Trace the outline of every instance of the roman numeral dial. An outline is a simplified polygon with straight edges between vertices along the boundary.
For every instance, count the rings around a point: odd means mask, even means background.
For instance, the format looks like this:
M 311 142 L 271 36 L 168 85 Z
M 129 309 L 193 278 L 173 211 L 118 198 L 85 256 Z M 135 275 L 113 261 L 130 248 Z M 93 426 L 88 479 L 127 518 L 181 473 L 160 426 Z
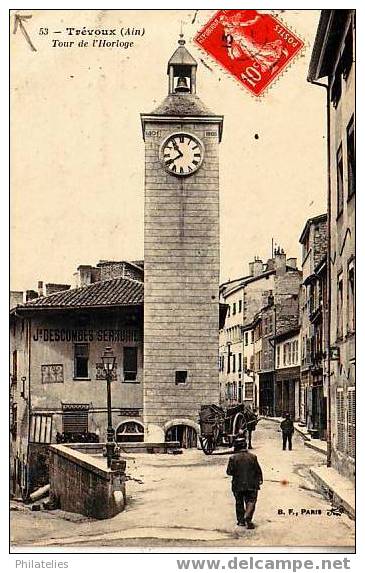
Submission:
M 203 162 L 204 150 L 202 142 L 196 137 L 190 134 L 184 133 L 174 133 L 167 138 L 162 144 L 160 152 L 160 157 L 166 170 L 171 174 L 175 176 L 184 176 L 191 175 L 199 169 Z

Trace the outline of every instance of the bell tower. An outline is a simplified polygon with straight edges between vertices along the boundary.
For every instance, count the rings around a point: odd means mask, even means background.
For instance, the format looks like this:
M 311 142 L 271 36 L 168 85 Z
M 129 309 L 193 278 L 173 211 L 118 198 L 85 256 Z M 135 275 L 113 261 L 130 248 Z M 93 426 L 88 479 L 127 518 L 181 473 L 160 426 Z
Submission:
M 168 95 L 153 112 L 141 115 L 143 136 L 145 143 L 145 198 L 144 233 L 145 284 L 144 303 L 144 414 L 145 438 L 147 442 L 165 441 L 166 432 L 174 428 L 190 427 L 189 437 L 194 441 L 194 434 L 198 427 L 198 413 L 202 404 L 219 403 L 218 357 L 219 343 L 219 172 L 218 150 L 222 135 L 223 117 L 213 113 L 205 106 L 196 93 L 197 63 L 187 49 L 181 33 L 177 48 L 168 62 Z

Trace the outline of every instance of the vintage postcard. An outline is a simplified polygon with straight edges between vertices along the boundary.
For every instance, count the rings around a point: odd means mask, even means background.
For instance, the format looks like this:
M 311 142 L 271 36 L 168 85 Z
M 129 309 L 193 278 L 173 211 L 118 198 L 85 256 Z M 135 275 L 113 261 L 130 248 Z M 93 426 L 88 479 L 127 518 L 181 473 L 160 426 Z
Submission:
M 11 196 L 10 391 L 10 501 L 11 551 L 178 551 L 286 551 L 354 553 L 355 544 L 355 449 L 356 419 L 355 344 L 355 9 L 86 10 L 10 10 Z M 184 561 L 178 568 L 205 568 Z

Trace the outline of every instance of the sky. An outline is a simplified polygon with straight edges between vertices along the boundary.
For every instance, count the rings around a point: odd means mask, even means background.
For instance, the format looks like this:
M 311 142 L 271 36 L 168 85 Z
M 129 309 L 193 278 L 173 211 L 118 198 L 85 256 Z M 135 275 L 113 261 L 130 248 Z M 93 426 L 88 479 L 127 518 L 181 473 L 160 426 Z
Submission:
M 144 149 L 139 113 L 152 111 L 167 94 L 166 64 L 176 47 L 182 20 L 187 48 L 198 62 L 197 93 L 213 112 L 224 115 L 223 139 L 220 145 L 220 210 L 221 282 L 248 274 L 248 263 L 257 255 L 265 260 L 271 256 L 271 238 L 300 263 L 301 252 L 298 239 L 307 219 L 326 211 L 326 141 L 325 90 L 306 82 L 311 51 L 320 15 L 320 10 L 269 11 L 280 18 L 305 41 L 305 49 L 261 99 L 253 97 L 191 41 L 216 10 L 188 11 L 56 10 L 23 12 L 33 16 L 25 24 L 36 51 L 32 51 L 21 32 L 11 36 L 11 289 L 16 290 L 35 288 L 38 281 L 69 283 L 79 264 L 95 264 L 101 259 L 119 260 L 143 258 Z M 144 29 L 144 35 L 129 37 L 135 44 L 131 49 L 78 47 L 76 43 L 87 36 L 66 35 L 66 28 L 127 28 Z M 71 46 L 52 45 L 55 39 L 60 42 L 75 41 Z M 40 34 L 40 28 L 48 28 L 48 34 Z

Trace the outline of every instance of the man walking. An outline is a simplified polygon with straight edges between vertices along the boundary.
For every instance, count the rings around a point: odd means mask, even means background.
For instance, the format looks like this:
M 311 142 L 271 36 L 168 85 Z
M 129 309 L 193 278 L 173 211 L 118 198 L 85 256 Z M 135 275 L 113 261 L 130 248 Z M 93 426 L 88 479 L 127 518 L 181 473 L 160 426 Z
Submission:
M 294 425 L 289 413 L 287 413 L 284 420 L 282 421 L 280 426 L 282 433 L 283 446 L 283 450 L 286 450 L 286 445 L 288 442 L 289 450 L 292 450 L 292 438 L 294 431 Z
M 248 530 L 256 528 L 252 521 L 256 504 L 258 492 L 263 481 L 263 477 L 261 468 L 255 455 L 247 451 L 247 441 L 243 438 L 236 438 L 234 445 L 234 454 L 230 457 L 227 468 L 227 474 L 232 476 L 232 490 L 236 503 L 236 509 L 237 525 L 242 526 L 247 526 Z

